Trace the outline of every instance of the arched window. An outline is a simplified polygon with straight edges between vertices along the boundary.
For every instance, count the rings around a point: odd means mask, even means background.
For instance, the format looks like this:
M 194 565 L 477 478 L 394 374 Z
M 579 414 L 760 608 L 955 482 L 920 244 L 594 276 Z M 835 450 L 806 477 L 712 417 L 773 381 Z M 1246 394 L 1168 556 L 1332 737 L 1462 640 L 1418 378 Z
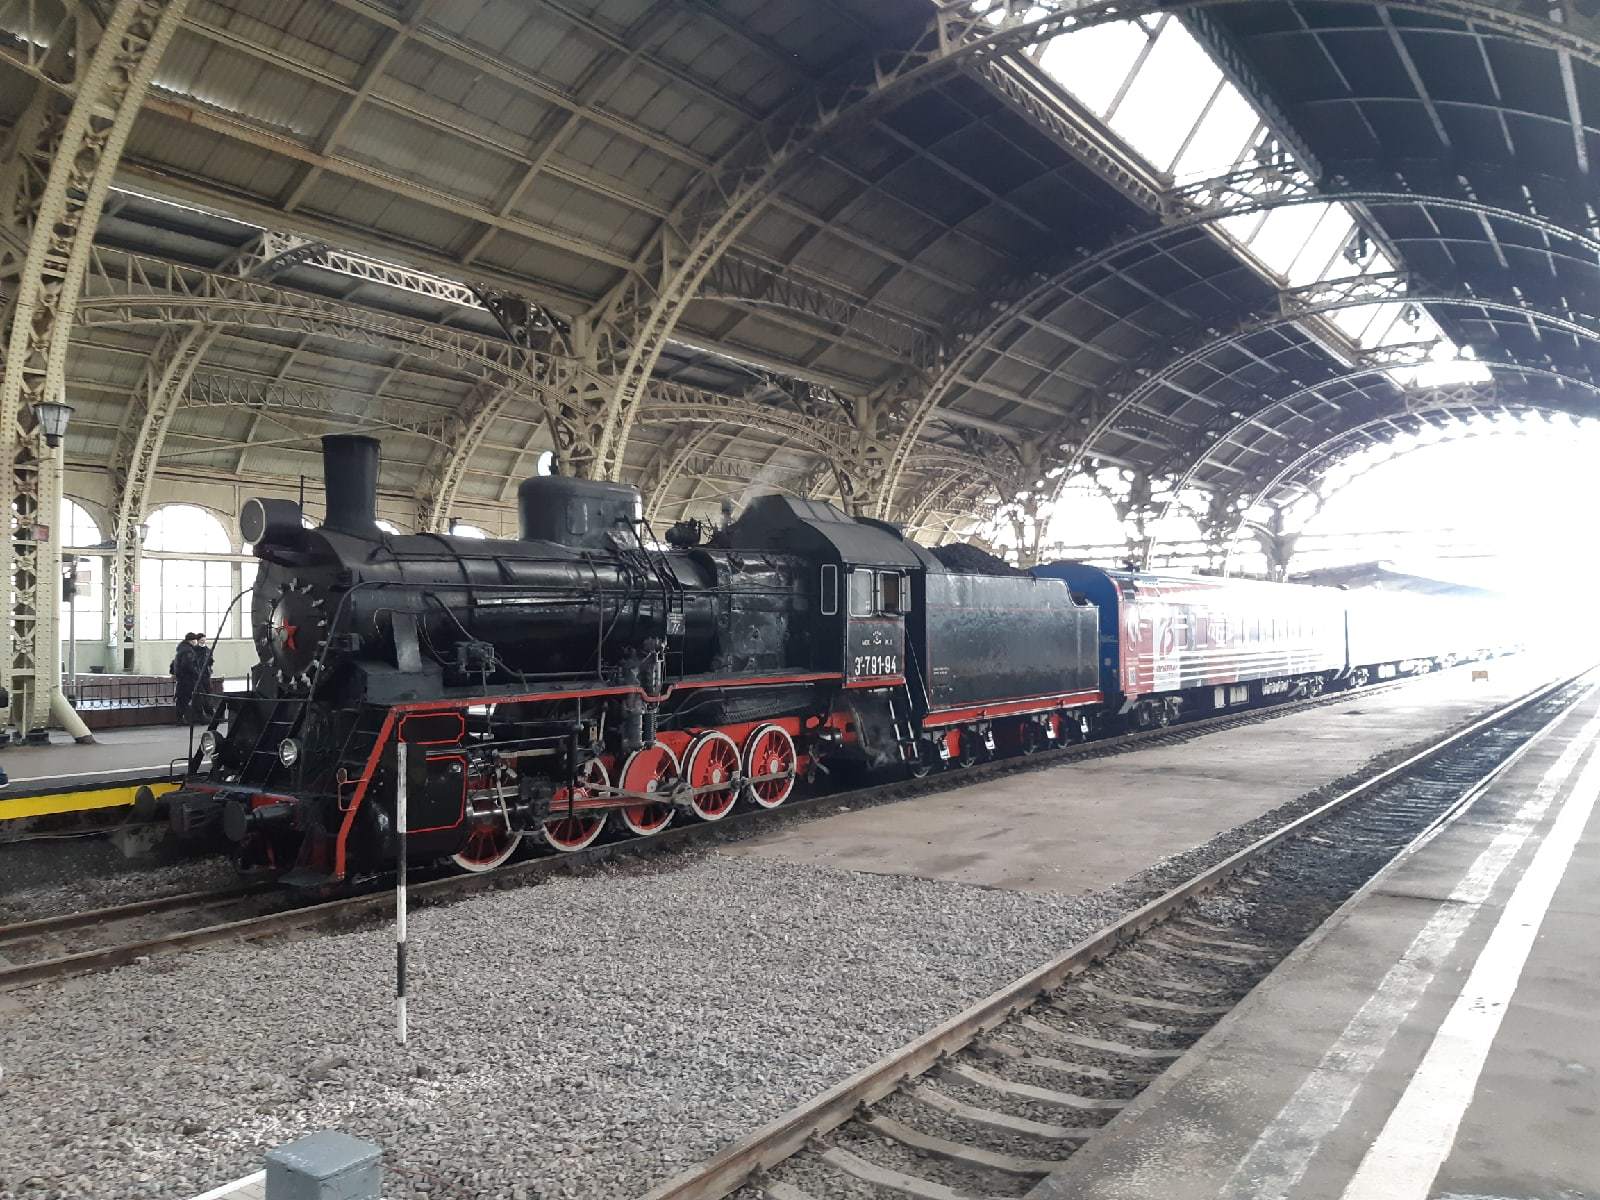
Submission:
M 100 546 L 104 538 L 98 522 L 88 510 L 70 498 L 63 498 L 61 520 L 65 535 L 64 546 L 74 548 L 92 548 Z
M 177 641 L 189 632 L 204 632 L 208 637 L 237 635 L 238 617 L 236 609 L 221 626 L 237 589 L 233 558 L 234 547 L 227 531 L 215 515 L 195 505 L 173 504 L 151 512 L 144 534 L 140 581 L 141 636 L 147 639 Z
M 218 518 L 206 509 L 194 505 L 173 504 L 160 507 L 149 515 L 142 546 L 146 551 L 206 554 L 229 554 L 235 551 L 230 536 Z
M 462 522 L 451 522 L 450 533 L 454 536 L 475 539 L 487 539 L 489 535 L 479 527 Z
M 104 635 L 104 584 L 106 559 L 103 553 L 83 554 L 79 550 L 99 547 L 104 539 L 100 526 L 89 511 L 71 499 L 63 498 L 60 523 L 63 529 L 63 561 L 64 579 L 58 631 L 62 642 L 74 636 L 79 643 L 100 641 Z M 67 579 L 72 580 L 75 596 L 69 600 Z
M 399 528 L 391 522 L 384 519 L 376 519 L 375 523 L 380 530 L 386 534 L 391 535 L 396 535 L 400 533 Z

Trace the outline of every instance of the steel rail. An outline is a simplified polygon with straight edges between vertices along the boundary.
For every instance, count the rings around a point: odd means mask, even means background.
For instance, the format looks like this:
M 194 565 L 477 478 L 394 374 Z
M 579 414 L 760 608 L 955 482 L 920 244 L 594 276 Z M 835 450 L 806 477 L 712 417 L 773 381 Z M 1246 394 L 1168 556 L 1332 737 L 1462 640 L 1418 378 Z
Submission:
M 141 916 L 229 901 L 274 891 L 276 885 L 269 883 L 252 883 L 207 891 L 197 891 L 172 894 L 116 905 L 24 921 L 0 926 L 0 944 Z
M 1157 924 L 1285 842 L 1478 735 L 1580 680 L 1597 668 L 1590 668 L 1542 686 L 1356 785 L 1206 869 L 1074 945 L 1070 949 L 814 1099 L 800 1105 L 711 1158 L 648 1191 L 639 1200 L 719 1200 L 802 1149 L 813 1137 L 828 1132 L 1016 1014 L 1134 937 Z M 1510 756 L 1449 807 L 1454 813 L 1505 767 Z M 1417 836 L 1425 837 L 1443 820 L 1441 816 Z
M 634 837 L 573 852 L 517 861 L 487 873 L 447 876 L 410 886 L 413 907 L 522 885 L 565 874 L 577 874 L 600 863 L 638 855 L 664 853 L 704 840 L 724 838 L 795 817 L 826 813 L 829 806 L 847 805 L 853 808 L 911 798 L 1018 772 L 1194 737 L 1399 688 L 1422 677 L 1410 676 L 1388 683 L 1183 722 L 1176 724 L 982 763 L 960 770 L 919 779 L 899 780 L 785 802 L 780 808 L 739 811 L 721 820 L 680 826 L 649 837 Z M 216 944 L 258 939 L 293 930 L 340 926 L 392 913 L 393 891 L 382 889 L 102 948 L 0 968 L 0 991 L 68 976 L 122 967 L 146 956 Z M 91 912 L 59 918 L 67 922 Z

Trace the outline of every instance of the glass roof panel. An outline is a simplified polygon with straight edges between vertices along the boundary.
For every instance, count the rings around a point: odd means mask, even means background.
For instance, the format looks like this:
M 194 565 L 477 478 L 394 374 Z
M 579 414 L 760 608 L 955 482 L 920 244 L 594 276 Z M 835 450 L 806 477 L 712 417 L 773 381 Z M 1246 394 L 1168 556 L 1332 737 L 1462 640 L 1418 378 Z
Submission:
M 1219 228 L 1240 245 L 1246 245 L 1263 224 L 1267 214 L 1260 212 L 1250 212 L 1222 219 L 1218 224 Z
M 1211 178 L 1228 172 L 1254 141 L 1261 123 L 1253 108 L 1237 89 L 1229 85 L 1222 88 L 1173 167 L 1174 177 L 1181 179 L 1198 179 Z
M 1379 304 L 1369 304 L 1336 309 L 1330 315 L 1331 321 L 1352 340 L 1362 345 L 1362 335 L 1383 306 Z
M 1321 207 L 1323 215 L 1286 274 L 1289 286 L 1301 286 L 1320 279 L 1338 275 L 1349 269 L 1349 265 L 1340 253 L 1354 228 L 1354 221 L 1342 206 L 1326 205 Z
M 1169 18 L 1161 25 L 1161 31 L 1121 101 L 1108 120 L 1111 127 L 1150 162 L 1165 171 L 1184 144 L 1202 104 L 1223 80 L 1221 72 L 1180 21 Z M 1174 104 L 1175 97 L 1181 97 L 1183 102 Z
M 1458 351 L 1447 341 L 1442 341 L 1435 348 L 1429 360 L 1417 366 L 1394 369 L 1388 372 L 1391 379 L 1403 386 L 1419 388 L 1443 387 L 1467 383 L 1488 382 L 1492 377 L 1490 370 L 1475 360 L 1475 353 L 1469 346 Z
M 1153 171 L 1192 181 L 1228 173 L 1261 137 L 1265 123 L 1246 96 L 1227 78 L 1178 18 L 1168 15 L 1153 25 L 1115 21 L 1056 38 L 1039 52 L 1038 64 L 1122 137 Z M 1383 250 L 1374 247 L 1360 264 L 1341 253 L 1357 223 L 1354 212 L 1341 204 L 1293 205 L 1223 218 L 1212 227 L 1253 254 L 1260 263 L 1289 286 L 1397 269 Z M 1399 319 L 1408 306 L 1401 302 L 1381 302 L 1331 310 L 1326 318 L 1362 350 L 1384 345 L 1436 342 L 1438 362 L 1389 372 L 1403 386 L 1426 375 L 1442 378 L 1447 372 L 1464 373 L 1468 379 L 1487 378 L 1489 372 L 1460 354 L 1430 314 L 1419 309 L 1414 323 Z M 1292 161 L 1284 169 L 1299 170 Z
M 1259 231 L 1248 243 L 1249 248 L 1276 276 L 1286 277 L 1326 210 L 1327 205 L 1295 205 L 1272 210 Z M 1306 282 L 1314 281 L 1318 276 L 1313 274 Z
M 1097 116 L 1102 117 L 1118 94 L 1150 36 L 1143 27 L 1133 22 L 1116 22 L 1089 27 L 1047 43 L 1038 64 Z

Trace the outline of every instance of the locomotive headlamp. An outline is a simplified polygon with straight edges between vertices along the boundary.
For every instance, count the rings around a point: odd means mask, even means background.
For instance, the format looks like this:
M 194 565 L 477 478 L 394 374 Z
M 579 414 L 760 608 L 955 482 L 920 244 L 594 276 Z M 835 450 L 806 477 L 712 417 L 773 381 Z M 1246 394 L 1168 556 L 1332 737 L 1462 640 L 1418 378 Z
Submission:
M 218 746 L 218 739 L 216 733 L 210 729 L 201 734 L 199 741 L 199 747 L 203 757 L 214 757 Z
M 278 757 L 281 764 L 286 767 L 291 767 L 297 762 L 300 755 L 300 745 L 292 738 L 285 738 L 280 743 L 278 749 Z

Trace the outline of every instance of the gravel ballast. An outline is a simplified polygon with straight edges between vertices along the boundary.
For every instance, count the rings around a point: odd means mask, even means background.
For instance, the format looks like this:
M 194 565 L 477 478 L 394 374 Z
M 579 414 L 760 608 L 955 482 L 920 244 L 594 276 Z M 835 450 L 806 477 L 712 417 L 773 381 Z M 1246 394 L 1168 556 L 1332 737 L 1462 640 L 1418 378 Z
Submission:
M 110 907 L 168 895 L 238 886 L 241 881 L 237 867 L 228 859 L 217 857 L 175 863 L 133 867 L 123 866 L 115 872 L 87 868 L 65 880 L 0 892 L 0 924 L 34 920 L 81 911 Z M 9 864 L 0 858 L 0 872 Z
M 338 1128 L 385 1146 L 389 1197 L 614 1197 L 634 1195 L 873 1061 L 1061 950 L 1116 915 L 1098 898 L 1030 895 L 912 879 L 727 858 L 714 853 L 635 863 L 412 914 L 412 1042 L 404 1051 L 392 1043 L 392 937 L 385 928 L 268 946 L 208 951 L 0 998 L 0 1080 L 11 1116 L 0 1131 L 0 1197 L 185 1197 L 259 1168 L 263 1151 L 309 1129 Z
M 208 950 L 0 997 L 0 1088 L 10 1116 L 0 1130 L 0 1199 L 187 1197 L 260 1168 L 263 1151 L 310 1129 L 338 1128 L 384 1145 L 388 1200 L 564 1197 L 627 1200 L 902 1045 L 1190 873 L 1238 849 L 1285 815 L 1312 807 L 1339 788 L 1333 783 L 1101 894 L 1076 897 L 1016 892 L 701 852 L 633 861 L 413 914 L 412 1045 L 393 1046 L 392 933 L 387 927 L 260 946 Z

